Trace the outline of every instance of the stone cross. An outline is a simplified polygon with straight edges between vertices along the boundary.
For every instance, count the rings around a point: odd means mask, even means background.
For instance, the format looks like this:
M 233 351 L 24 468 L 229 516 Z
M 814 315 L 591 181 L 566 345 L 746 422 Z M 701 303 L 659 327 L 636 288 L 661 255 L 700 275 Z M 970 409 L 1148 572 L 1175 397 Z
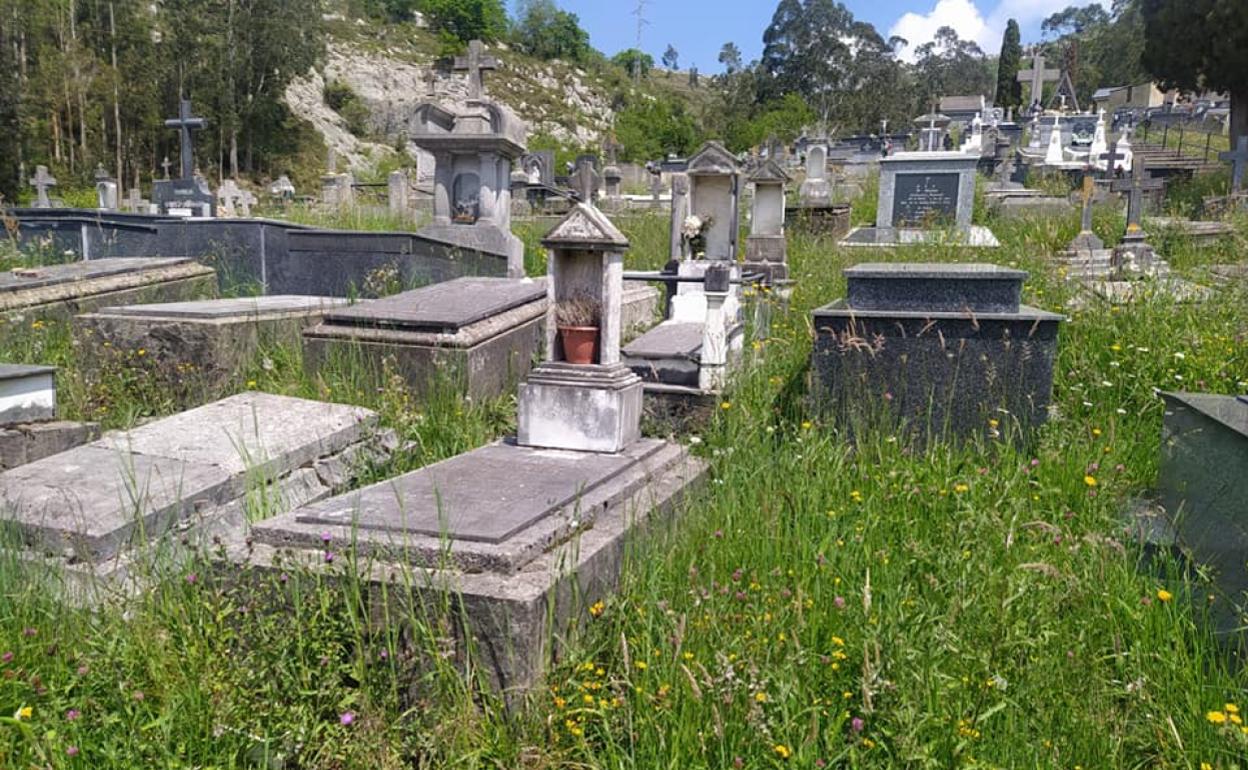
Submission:
M 1119 153 L 1117 143 L 1114 144 L 1109 146 L 1108 151 L 1100 155 L 1099 160 L 1106 161 L 1107 165 L 1106 170 L 1111 177 L 1114 175 L 1117 163 L 1126 157 Z
M 603 145 L 603 150 L 606 156 L 606 163 L 613 166 L 617 164 L 617 153 L 624 147 L 618 143 L 613 135 Z
M 36 174 L 31 178 L 29 182 L 36 190 L 37 199 L 35 205 L 36 208 L 51 208 L 51 203 L 48 196 L 48 189 L 57 185 L 57 181 L 49 172 L 46 166 L 42 165 L 37 165 Z
M 499 62 L 494 57 L 483 54 L 484 46 L 480 40 L 472 40 L 468 46 L 468 52 L 466 56 L 456 57 L 454 61 L 453 70 L 457 72 L 466 72 L 468 77 L 469 99 L 481 99 L 484 95 L 483 71 L 497 70 Z
M 1231 193 L 1239 193 L 1243 186 L 1243 180 L 1245 165 L 1248 160 L 1248 135 L 1240 135 L 1237 141 L 1236 149 L 1233 151 L 1219 152 L 1219 159 L 1232 163 Z
M 573 185 L 580 198 L 581 202 L 592 205 L 597 191 L 598 183 L 598 176 L 591 162 L 583 162 L 578 169 L 573 180 Z
M 1143 232 L 1141 225 L 1144 192 L 1164 188 L 1164 181 L 1159 178 L 1152 178 L 1148 175 L 1143 157 L 1135 156 L 1131 176 L 1125 179 L 1114 181 L 1111 186 L 1111 191 L 1128 193 L 1127 221 L 1127 236 L 1135 236 Z
M 128 192 L 127 205 L 127 209 L 133 213 L 140 213 L 144 208 L 142 198 L 142 194 L 138 187 L 131 187 Z
M 164 179 L 170 179 L 169 170 L 171 165 L 172 165 L 167 156 L 165 156 L 161 164 L 164 171 Z
M 178 118 L 164 120 L 167 128 L 176 128 L 180 131 L 181 179 L 191 179 L 194 175 L 194 168 L 192 130 L 202 129 L 205 125 L 204 119 L 192 116 L 190 99 L 181 99 Z
M 1032 68 L 1028 70 L 1022 70 L 1017 73 L 1017 82 L 1030 84 L 1030 102 L 1037 103 L 1041 98 L 1044 83 L 1058 80 L 1062 74 L 1060 70 L 1045 68 L 1045 56 L 1038 52 L 1032 55 Z

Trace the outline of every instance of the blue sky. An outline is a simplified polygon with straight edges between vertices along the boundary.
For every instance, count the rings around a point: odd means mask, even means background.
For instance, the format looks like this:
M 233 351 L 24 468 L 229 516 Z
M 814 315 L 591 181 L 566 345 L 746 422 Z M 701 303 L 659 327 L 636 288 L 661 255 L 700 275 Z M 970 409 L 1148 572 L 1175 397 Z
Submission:
M 777 0 L 646 0 L 644 15 L 649 23 L 642 31 L 642 48 L 658 60 L 670 42 L 678 50 L 681 69 L 696 65 L 704 73 L 719 72 L 718 51 L 726 41 L 736 42 L 747 62 L 760 56 L 762 35 L 777 5 Z M 975 39 L 987 53 L 997 53 L 1003 29 L 1007 18 L 1016 18 L 1022 27 L 1024 43 L 1040 39 L 1040 22 L 1048 15 L 1071 5 L 1086 5 L 1094 0 L 842 0 L 856 18 L 872 23 L 882 35 L 898 34 L 916 45 L 929 41 L 940 25 L 953 26 L 963 38 Z M 638 0 L 554 0 L 561 7 L 578 15 L 594 46 L 609 55 L 635 45 L 637 34 L 635 10 Z M 508 0 L 514 10 L 517 0 Z

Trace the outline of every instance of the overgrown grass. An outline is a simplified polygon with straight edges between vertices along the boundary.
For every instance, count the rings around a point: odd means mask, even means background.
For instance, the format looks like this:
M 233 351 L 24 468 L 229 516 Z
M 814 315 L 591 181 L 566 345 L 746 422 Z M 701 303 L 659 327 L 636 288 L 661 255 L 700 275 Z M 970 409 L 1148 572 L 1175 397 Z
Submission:
M 1212 301 L 1179 305 L 1161 293 L 1130 307 L 1095 305 L 1071 315 L 1061 332 L 1052 418 L 1027 447 L 992 438 L 916 453 L 884 434 L 860 435 L 857 445 L 805 406 L 803 396 L 811 333 L 808 310 L 844 294 L 842 269 L 868 256 L 793 231 L 789 253 L 796 281 L 789 312 L 779 315 L 695 444 L 713 468 L 711 483 L 682 509 L 675 525 L 632 546 L 621 592 L 586 616 L 587 629 L 541 691 L 511 713 L 450 665 L 440 645 L 447 632 L 416 613 L 369 622 L 362 586 L 306 575 L 217 577 L 200 567 L 165 583 L 128 609 L 86 613 L 61 608 L 8 561 L 0 574 L 0 767 L 550 768 L 555 767 L 1162 767 L 1242 767 L 1248 739 L 1237 724 L 1248 678 L 1211 637 L 1199 618 L 1228 597 L 1163 557 L 1149 557 L 1124 523 L 1124 509 L 1155 482 L 1162 410 L 1155 388 L 1232 393 L 1248 390 L 1248 294 L 1242 286 L 1218 286 Z M 478 445 L 510 427 L 511 402 L 475 404 L 454 394 L 418 404 L 397 380 L 366 386 L 351 366 L 314 378 L 305 374 L 296 350 L 261 355 L 237 386 L 370 405 L 420 450 L 401 463 L 408 468 Z M 910 247 L 882 255 L 891 260 L 992 261 L 1027 268 L 1026 303 L 1061 311 L 1074 293 L 1049 256 L 1078 230 L 1067 220 L 992 221 L 1003 249 L 973 255 L 947 247 Z M 666 260 L 666 217 L 619 220 L 634 243 L 628 266 L 654 267 Z M 1167 257 L 1186 276 L 1242 254 L 1241 241 L 1211 250 L 1169 241 Z M 1097 210 L 1097 227 L 1105 237 L 1121 228 L 1121 214 Z M 540 225 L 522 229 L 535 268 Z

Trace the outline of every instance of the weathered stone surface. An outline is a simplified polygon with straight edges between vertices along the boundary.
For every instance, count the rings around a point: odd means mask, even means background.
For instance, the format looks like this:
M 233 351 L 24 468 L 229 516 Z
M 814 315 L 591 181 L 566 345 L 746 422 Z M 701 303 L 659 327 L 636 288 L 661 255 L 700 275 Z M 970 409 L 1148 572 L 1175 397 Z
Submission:
M 665 322 L 625 346 L 623 350 L 625 363 L 646 382 L 656 382 L 697 387 L 700 364 L 700 353 L 703 341 L 703 324 L 692 322 L 685 323 Z
M 521 445 L 593 452 L 620 452 L 641 437 L 639 428 L 642 409 L 642 381 L 623 363 L 600 366 L 572 365 L 559 362 L 545 362 L 534 370 L 520 388 L 518 403 L 518 440 Z
M 421 395 L 444 383 L 477 398 L 496 396 L 510 389 L 531 367 L 542 346 L 546 308 L 545 283 L 520 279 L 458 279 L 330 313 L 322 322 L 304 332 L 305 362 L 313 371 L 341 362 L 372 369 L 372 375 L 381 374 L 383 359 L 391 358 L 395 370 Z M 493 314 L 482 313 L 481 303 L 495 309 Z M 430 310 L 422 309 L 431 295 Z
M 1074 211 L 1074 206 L 1065 197 L 1042 196 L 1025 196 L 1005 197 L 995 206 L 998 216 L 1007 219 L 1058 217 L 1066 216 Z
M 918 310 L 942 312 L 963 312 L 1012 313 L 1018 310 L 1023 282 L 1028 275 L 1025 271 L 980 263 L 953 264 L 945 263 L 864 263 L 843 270 L 848 284 L 848 307 L 854 310 Z
M 324 570 L 322 535 L 330 534 L 332 548 L 354 547 L 365 582 L 387 586 L 388 605 L 380 602 L 371 609 L 377 622 L 404 615 L 404 609 L 423 617 L 453 596 L 453 613 L 445 619 L 453 627 L 456 658 L 461 660 L 470 641 L 486 676 L 509 698 L 535 688 L 560 647 L 551 647 L 572 637 L 590 605 L 612 591 L 620 580 L 625 548 L 652 523 L 677 510 L 682 497 L 702 481 L 706 466 L 677 444 L 641 439 L 621 456 L 602 456 L 495 444 L 454 459 L 456 473 L 431 468 L 261 523 L 252 530 L 256 546 L 244 557 L 260 569 L 285 570 L 293 562 Z M 390 511 L 389 522 L 401 525 L 404 519 L 396 504 L 398 484 L 428 490 L 429 471 L 446 479 L 446 499 L 461 501 L 459 508 L 482 525 L 466 532 L 496 534 L 504 528 L 490 523 L 493 516 L 520 528 L 500 542 L 431 536 L 406 529 L 353 527 L 352 518 Z M 530 492 L 523 500 L 505 483 L 481 484 L 485 468 L 515 484 L 525 484 Z M 327 507 L 351 510 L 347 518 L 325 523 L 316 512 Z M 438 522 L 437 511 L 405 504 L 405 510 L 423 520 Z M 572 479 L 582 483 L 568 499 Z M 517 473 L 524 466 L 535 472 Z
M 1231 633 L 1242 627 L 1239 608 L 1248 603 L 1248 498 L 1248 402 L 1233 396 L 1187 393 L 1162 393 L 1166 406 L 1162 432 L 1158 495 L 1169 520 L 1176 529 L 1180 546 L 1199 564 L 1207 568 L 1217 587 L 1229 601 L 1218 601 L 1212 610 L 1217 631 Z
M 80 315 L 74 319 L 75 333 L 83 353 L 83 365 L 90 378 L 109 376 L 110 369 L 142 367 L 146 376 L 152 377 L 166 388 L 182 406 L 189 406 L 209 400 L 237 386 L 239 377 L 262 348 L 299 346 L 303 329 L 317 322 L 326 310 L 347 305 L 347 300 L 338 298 L 280 295 L 101 308 L 98 312 Z M 145 352 L 138 360 L 134 356 L 139 349 Z
M 0 273 L 0 313 L 11 317 L 15 314 L 61 318 L 113 304 L 129 304 L 150 301 L 166 301 L 210 297 L 216 293 L 215 272 L 186 258 L 107 258 L 97 260 L 48 266 Z
M 824 205 L 806 205 L 786 208 L 786 220 L 790 226 L 803 231 L 827 235 L 834 238 L 842 238 L 850 231 L 851 221 L 851 204 L 835 203 Z
M 56 406 L 55 391 L 55 367 L 6 364 L 0 364 L 0 425 L 31 421 L 52 419 L 55 415 Z
M 68 421 L 50 421 L 11 425 L 0 430 L 0 471 L 14 468 L 82 445 L 98 438 L 99 430 L 98 424 Z
M 233 537 L 242 537 L 241 499 L 248 488 L 278 487 L 300 469 L 312 467 L 373 437 L 376 415 L 364 409 L 259 393 L 245 393 L 186 412 L 0 473 L 0 520 L 14 529 L 32 555 L 46 555 L 96 575 L 105 574 L 172 531 L 185 534 L 217 524 L 227 510 L 230 514 L 225 531 Z M 333 491 L 329 485 L 321 485 L 321 497 Z M 282 500 L 269 501 L 280 509 Z
M 891 248 L 902 245 L 921 244 L 946 245 L 974 248 L 991 248 L 1001 246 L 998 240 L 988 228 L 978 225 L 971 225 L 965 233 L 945 230 L 922 230 L 906 228 L 874 228 L 862 227 L 851 230 L 845 238 L 839 242 L 841 246 L 871 248 Z

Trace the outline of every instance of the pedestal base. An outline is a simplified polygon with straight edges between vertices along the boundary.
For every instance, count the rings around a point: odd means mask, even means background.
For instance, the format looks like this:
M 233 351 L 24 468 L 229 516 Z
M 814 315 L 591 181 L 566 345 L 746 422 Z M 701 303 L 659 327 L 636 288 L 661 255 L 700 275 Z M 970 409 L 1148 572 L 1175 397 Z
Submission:
M 518 443 L 523 446 L 598 452 L 620 452 L 639 438 L 643 388 L 641 379 L 622 363 L 604 366 L 574 365 L 558 362 L 547 362 L 536 368 L 519 390 L 518 417 Z

